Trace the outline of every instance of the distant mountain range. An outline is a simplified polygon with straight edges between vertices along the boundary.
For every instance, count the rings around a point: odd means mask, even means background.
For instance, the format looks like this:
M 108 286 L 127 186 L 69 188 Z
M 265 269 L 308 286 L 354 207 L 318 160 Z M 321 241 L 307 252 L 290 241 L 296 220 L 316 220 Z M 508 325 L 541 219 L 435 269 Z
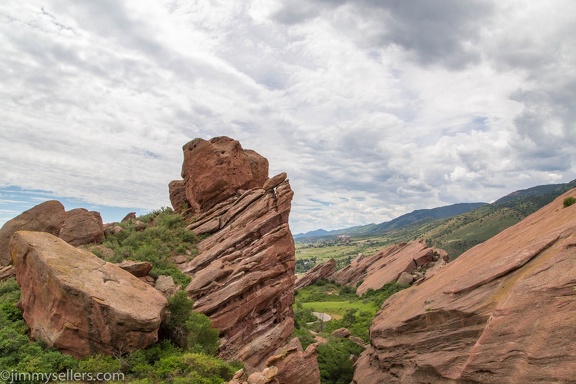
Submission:
M 381 234 L 386 231 L 395 229 L 399 229 L 423 220 L 435 220 L 449 218 L 475 209 L 485 205 L 488 203 L 460 203 L 429 209 L 422 209 L 416 210 L 398 217 L 390 221 L 377 224 L 370 224 L 329 231 L 321 229 L 295 235 L 293 239 L 305 239 L 340 235 L 361 236 L 367 236 Z
M 302 242 L 340 235 L 348 235 L 355 237 L 385 236 L 389 240 L 398 242 L 416 238 L 425 238 L 435 247 L 444 248 L 453 259 L 471 247 L 484 241 L 544 206 L 563 193 L 576 187 L 576 179 L 568 183 L 543 185 L 526 189 L 515 191 L 497 200 L 493 204 L 481 203 L 464 203 L 451 205 L 430 209 L 424 209 L 416 210 L 387 222 L 365 225 L 330 231 L 321 229 L 295 235 L 294 239 L 298 242 Z

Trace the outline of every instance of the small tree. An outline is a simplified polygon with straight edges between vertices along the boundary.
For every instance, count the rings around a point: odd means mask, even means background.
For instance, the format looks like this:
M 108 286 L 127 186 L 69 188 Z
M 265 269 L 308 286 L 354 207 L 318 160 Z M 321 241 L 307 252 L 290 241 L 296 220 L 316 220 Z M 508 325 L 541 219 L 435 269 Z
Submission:
M 210 319 L 206 315 L 193 311 L 193 302 L 187 296 L 186 291 L 179 291 L 168 300 L 168 312 L 164 324 L 164 328 L 168 337 L 174 344 L 183 349 L 194 352 L 200 352 L 213 355 L 218 351 L 219 345 L 219 331 L 212 327 Z
M 575 202 L 576 204 L 576 198 L 572 197 L 566 197 L 563 202 L 564 208 L 565 208 L 574 204 Z

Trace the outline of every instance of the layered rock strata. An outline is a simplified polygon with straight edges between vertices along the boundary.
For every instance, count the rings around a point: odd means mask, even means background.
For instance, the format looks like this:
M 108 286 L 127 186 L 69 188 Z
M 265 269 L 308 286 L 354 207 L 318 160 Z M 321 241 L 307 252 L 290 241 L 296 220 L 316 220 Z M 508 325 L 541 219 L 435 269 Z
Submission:
M 545 207 L 485 242 L 471 249 L 421 284 L 397 293 L 385 302 L 374 320 L 370 331 L 371 345 L 358 360 L 354 377 L 354 383 L 419 383 L 424 382 L 447 383 L 573 383 L 576 371 L 576 349 L 573 338 L 576 322 L 576 205 L 563 208 L 563 198 L 576 195 L 573 189 Z
M 332 274 L 328 278 L 340 284 L 357 287 L 357 294 L 362 295 L 369 289 L 378 290 L 388 283 L 397 282 L 404 284 L 407 280 L 404 274 L 413 274 L 413 282 L 423 278 L 427 269 L 432 268 L 436 269 L 448 263 L 448 257 L 445 251 L 427 246 L 423 240 L 398 244 L 388 247 L 372 256 L 366 257 L 361 254 L 352 261 L 350 265 Z
M 170 182 L 170 193 L 173 198 L 176 210 L 187 205 L 192 206 L 192 223 L 188 228 L 204 238 L 198 245 L 198 255 L 188 262 L 179 264 L 179 268 L 193 278 L 186 290 L 195 303 L 195 309 L 209 316 L 221 335 L 220 357 L 243 361 L 250 370 L 264 370 L 268 358 L 285 345 L 294 329 L 293 319 L 295 248 L 288 221 L 293 192 L 284 172 L 268 180 L 268 161 L 254 151 L 244 150 L 237 141 L 222 136 L 208 141 L 196 139 L 184 146 L 183 182 Z M 310 368 L 319 371 L 315 359 Z M 186 201 L 180 200 L 185 190 Z M 319 383 L 305 380 L 301 383 Z
M 113 264 L 104 261 L 90 252 L 73 247 L 55 236 L 42 232 L 19 231 L 14 234 L 9 245 L 17 279 L 22 291 L 21 304 L 24 318 L 29 327 L 33 338 L 44 340 L 48 345 L 76 357 L 100 353 L 117 354 L 145 348 L 157 342 L 159 326 L 168 302 L 161 293 L 128 272 Z

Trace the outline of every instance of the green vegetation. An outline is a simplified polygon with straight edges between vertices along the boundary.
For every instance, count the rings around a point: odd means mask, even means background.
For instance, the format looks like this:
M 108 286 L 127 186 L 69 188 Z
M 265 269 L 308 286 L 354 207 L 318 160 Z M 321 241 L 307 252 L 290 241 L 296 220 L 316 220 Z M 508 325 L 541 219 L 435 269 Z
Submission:
M 176 283 L 185 286 L 190 282 L 190 278 L 179 270 L 172 261 L 172 257 L 178 255 L 188 255 L 192 257 L 197 252 L 196 247 L 197 239 L 193 232 L 186 229 L 186 224 L 182 216 L 176 213 L 171 208 L 162 208 L 147 215 L 139 217 L 138 220 L 147 224 L 143 230 L 137 230 L 136 220 L 132 220 L 119 224 L 124 230 L 120 232 L 106 237 L 102 245 L 112 250 L 112 256 L 102 252 L 100 247 L 94 247 L 91 251 L 110 262 L 120 262 L 126 259 L 137 261 L 147 261 L 154 265 L 150 275 L 154 277 L 161 275 L 171 275 Z
M 8 371 L 50 373 L 57 373 L 69 370 L 80 373 L 123 373 L 126 382 L 144 384 L 161 383 L 184 383 L 219 384 L 229 381 L 242 364 L 227 363 L 213 356 L 218 351 L 219 332 L 211 326 L 211 320 L 205 315 L 192 311 L 193 304 L 182 291 L 170 298 L 167 314 L 159 333 L 161 341 L 145 350 L 140 350 L 127 354 L 120 351 L 113 356 L 103 355 L 91 356 L 78 360 L 49 348 L 41 341 L 36 342 L 29 339 L 29 330 L 16 304 L 20 297 L 20 289 L 14 278 L 0 283 L 0 367 Z M 107 236 L 102 247 L 91 248 L 93 252 L 111 262 L 119 262 L 125 259 L 148 261 L 153 264 L 152 276 L 171 275 L 178 284 L 187 285 L 190 279 L 178 270 L 172 260 L 175 255 L 187 255 L 192 258 L 196 251 L 196 236 L 185 228 L 186 224 L 182 217 L 167 207 L 136 219 L 146 224 L 145 228 L 137 228 L 135 220 L 119 224 L 124 230 L 116 234 Z
M 313 242 L 296 242 L 296 273 L 303 273 L 317 265 L 323 263 L 332 258 L 336 259 L 336 269 L 340 269 L 349 264 L 360 253 L 367 255 L 374 254 L 388 245 L 392 244 L 389 240 L 383 239 L 380 235 L 376 237 L 351 239 L 348 243 L 337 242 L 339 241 L 335 238 L 324 239 L 326 238 L 319 239 Z
M 310 331 L 318 332 L 319 336 L 329 340 L 326 344 L 320 345 L 317 350 L 322 384 L 337 383 L 350 383 L 353 375 L 353 365 L 350 359 L 350 355 L 358 356 L 363 349 L 349 340 L 329 336 L 334 330 L 345 327 L 355 336 L 359 337 L 366 341 L 369 341 L 369 328 L 376 313 L 386 299 L 403 288 L 395 284 L 389 284 L 378 290 L 370 290 L 360 297 L 355 294 L 355 288 L 343 286 L 327 281 L 320 281 L 315 284 L 301 289 L 296 293 L 294 306 L 295 328 L 294 336 L 298 336 L 304 348 L 316 341 Z M 326 313 L 332 316 L 333 320 L 324 322 L 317 319 L 311 312 L 319 312 Z
M 563 204 L 564 208 L 565 208 L 574 204 L 575 202 L 576 204 L 576 198 L 572 197 L 566 197 L 563 202 Z
M 363 350 L 363 348 L 346 339 L 334 338 L 330 338 L 329 342 L 318 346 L 317 350 L 318 356 L 318 362 L 321 378 L 321 384 L 348 384 L 352 382 L 354 371 L 353 363 L 350 359 L 350 355 L 358 356 Z
M 103 355 L 96 355 L 77 360 L 54 349 L 47 348 L 43 342 L 30 341 L 28 336 L 29 330 L 16 304 L 20 297 L 20 290 L 14 278 L 0 283 L 0 366 L 3 370 L 17 372 L 57 373 L 69 370 L 80 373 L 123 373 L 127 383 L 181 383 L 220 384 L 228 381 L 241 366 L 237 363 L 231 364 L 213 357 L 218 345 L 218 331 L 212 328 L 208 317 L 191 311 L 192 302 L 181 294 L 170 300 L 168 321 L 163 324 L 163 329 L 170 329 L 173 333 L 179 328 L 184 334 L 186 341 L 184 347 L 171 342 L 169 337 L 145 350 L 138 350 L 129 354 L 118 353 L 113 356 Z

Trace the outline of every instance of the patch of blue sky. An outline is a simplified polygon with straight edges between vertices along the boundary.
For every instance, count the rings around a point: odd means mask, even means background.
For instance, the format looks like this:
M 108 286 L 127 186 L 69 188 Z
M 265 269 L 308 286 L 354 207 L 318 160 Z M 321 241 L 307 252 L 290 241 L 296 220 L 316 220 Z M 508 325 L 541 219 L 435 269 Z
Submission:
M 64 196 L 57 196 L 48 191 L 29 189 L 25 189 L 14 186 L 0 187 L 0 226 L 25 211 L 45 201 L 52 200 L 58 200 L 63 204 L 66 210 L 78 208 L 84 208 L 93 211 L 98 211 L 101 215 L 105 223 L 119 221 L 127 214 L 135 211 L 137 215 L 149 214 L 149 210 L 133 207 L 122 207 L 106 206 L 89 203 L 76 198 L 72 198 Z

